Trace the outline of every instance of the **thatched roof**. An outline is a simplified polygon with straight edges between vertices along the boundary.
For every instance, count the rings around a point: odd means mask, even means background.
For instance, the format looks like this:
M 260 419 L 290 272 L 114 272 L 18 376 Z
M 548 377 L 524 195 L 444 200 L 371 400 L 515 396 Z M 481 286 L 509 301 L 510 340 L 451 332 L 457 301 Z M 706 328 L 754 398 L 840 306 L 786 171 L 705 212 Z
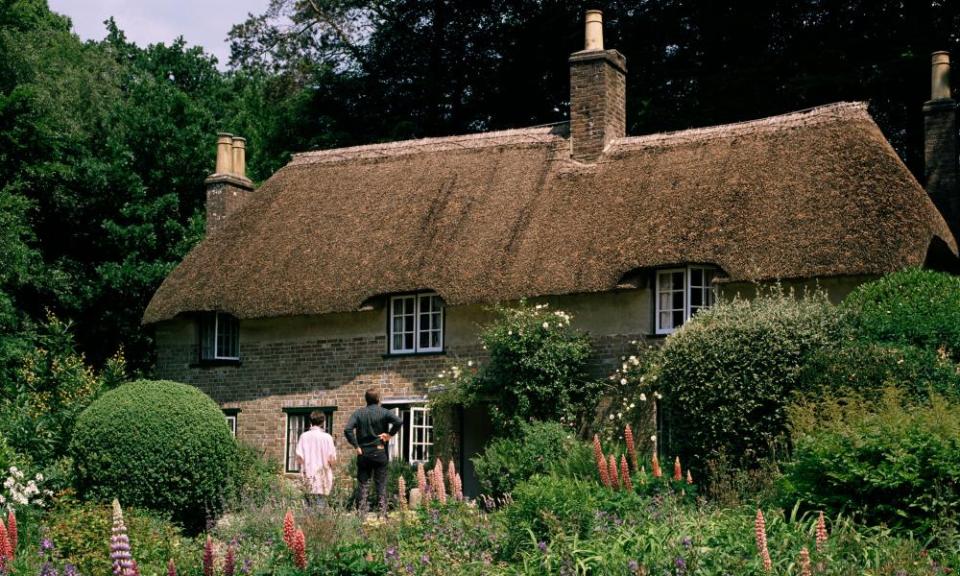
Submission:
M 956 245 L 940 215 L 860 103 L 842 103 L 741 124 L 615 140 L 596 165 L 571 162 L 565 126 L 420 140 L 300 154 L 265 182 L 226 224 L 199 244 L 165 280 L 145 312 L 144 323 L 157 322 L 187 311 L 222 310 L 243 318 L 352 311 L 374 296 L 423 289 L 435 290 L 451 305 L 536 296 L 603 291 L 615 288 L 624 276 L 638 269 L 684 263 L 715 263 L 731 281 L 879 274 L 922 263 L 935 236 L 956 252 Z

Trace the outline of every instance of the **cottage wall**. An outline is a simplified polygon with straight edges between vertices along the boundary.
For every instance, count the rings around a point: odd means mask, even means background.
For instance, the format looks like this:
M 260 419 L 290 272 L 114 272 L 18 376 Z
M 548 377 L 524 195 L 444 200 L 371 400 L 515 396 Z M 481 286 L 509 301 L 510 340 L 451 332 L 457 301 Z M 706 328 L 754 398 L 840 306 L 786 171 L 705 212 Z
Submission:
M 333 424 L 337 446 L 342 450 L 347 447 L 342 431 L 350 412 L 363 405 L 363 392 L 369 387 L 380 387 L 384 400 L 425 395 L 428 382 L 451 363 L 483 358 L 483 351 L 477 340 L 478 327 L 492 318 L 484 306 L 447 307 L 445 323 L 446 354 L 407 356 L 387 356 L 386 311 L 382 308 L 371 311 L 315 316 L 244 320 L 240 324 L 240 353 L 242 360 L 238 365 L 199 366 L 196 326 L 189 318 L 158 323 L 156 333 L 158 352 L 156 377 L 197 385 L 225 408 L 238 408 L 237 438 L 262 450 L 267 456 L 283 461 L 286 420 L 283 408 L 310 406 L 337 406 Z M 634 349 L 630 342 L 642 337 L 650 323 L 652 302 L 646 290 L 632 290 L 624 292 L 541 299 L 575 314 L 574 324 L 595 336 L 597 352 L 594 364 L 598 374 L 613 370 L 620 356 Z

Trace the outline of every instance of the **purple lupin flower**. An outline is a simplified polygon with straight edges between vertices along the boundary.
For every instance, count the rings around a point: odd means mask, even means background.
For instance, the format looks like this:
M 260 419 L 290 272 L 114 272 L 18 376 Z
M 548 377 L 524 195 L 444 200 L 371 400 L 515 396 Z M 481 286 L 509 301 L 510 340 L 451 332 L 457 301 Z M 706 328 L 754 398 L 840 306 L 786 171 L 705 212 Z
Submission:
M 113 572 L 114 576 L 136 576 L 137 572 L 133 559 L 126 527 L 123 519 L 122 510 L 116 498 L 113 502 L 113 524 L 111 540 L 111 558 L 113 566 Z
M 51 562 L 47 561 L 41 567 L 39 574 L 39 576 L 58 576 L 58 572 L 54 565 Z
M 63 576 L 80 576 L 74 565 L 68 563 L 64 565 Z

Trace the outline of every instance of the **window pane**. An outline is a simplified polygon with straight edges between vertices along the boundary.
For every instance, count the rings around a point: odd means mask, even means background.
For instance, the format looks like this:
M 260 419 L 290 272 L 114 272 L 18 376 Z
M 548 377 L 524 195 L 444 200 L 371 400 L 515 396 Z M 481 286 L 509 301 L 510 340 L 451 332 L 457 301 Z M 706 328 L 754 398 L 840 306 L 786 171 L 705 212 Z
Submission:
M 693 268 L 690 272 L 690 280 L 691 286 L 703 286 L 703 269 Z
M 419 348 L 431 348 L 430 339 L 430 332 L 421 332 L 419 339 Z
M 672 313 L 673 323 L 673 327 L 678 327 L 682 325 L 684 321 L 684 314 L 683 310 L 677 310 Z
M 414 335 L 412 331 L 411 332 L 404 334 L 403 347 L 404 350 L 414 350 Z
M 691 308 L 699 307 L 703 305 L 703 292 L 701 288 L 691 288 L 691 299 L 690 304 Z
M 659 322 L 660 328 L 665 330 L 674 328 L 672 321 L 672 316 L 670 312 L 661 312 L 659 316 Z
M 413 332 L 415 327 L 415 315 L 404 316 L 404 321 L 403 330 L 407 332 Z
M 685 273 L 682 271 L 672 272 L 672 281 L 674 289 L 683 289 L 685 283 L 684 279 Z
M 684 306 L 684 296 L 683 292 L 672 292 L 672 304 L 671 308 L 676 309 L 682 309 Z
M 673 287 L 672 279 L 672 275 L 668 273 L 658 274 L 658 284 L 660 290 L 671 290 Z

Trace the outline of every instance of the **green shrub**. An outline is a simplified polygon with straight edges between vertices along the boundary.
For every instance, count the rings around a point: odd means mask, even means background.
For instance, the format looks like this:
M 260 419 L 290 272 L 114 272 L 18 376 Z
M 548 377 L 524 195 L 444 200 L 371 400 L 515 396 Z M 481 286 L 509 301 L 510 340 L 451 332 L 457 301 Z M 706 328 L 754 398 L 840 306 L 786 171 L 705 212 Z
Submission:
M 930 350 L 944 349 L 954 361 L 960 361 L 960 278 L 949 274 L 917 269 L 911 269 L 889 275 L 859 287 L 846 298 L 842 306 L 852 312 L 852 317 L 860 338 L 877 341 L 911 345 Z
M 601 384 L 589 376 L 588 363 L 592 350 L 589 337 L 571 327 L 571 316 L 562 310 L 551 311 L 545 304 L 530 306 L 522 302 L 518 307 L 497 309 L 497 319 L 481 331 L 480 339 L 490 357 L 473 377 L 463 378 L 468 397 L 480 397 L 489 401 L 495 427 L 509 434 L 520 423 L 535 420 L 573 422 L 578 428 L 592 417 L 602 389 Z M 454 380 L 460 380 L 461 371 L 453 368 Z
M 789 409 L 793 434 L 793 461 L 786 465 L 784 493 L 787 500 L 799 500 L 808 506 L 830 511 L 851 513 L 870 523 L 882 523 L 927 534 L 955 531 L 957 527 L 957 512 L 960 508 L 960 406 L 935 395 L 926 403 L 910 402 L 902 389 L 889 387 L 879 402 L 859 397 L 800 402 Z
M 771 445 L 786 431 L 786 404 L 796 386 L 801 368 L 812 354 L 839 341 L 844 330 L 843 316 L 820 295 L 797 297 L 777 291 L 749 300 L 735 299 L 698 313 L 696 318 L 668 338 L 650 375 L 663 394 L 661 405 L 669 432 L 664 444 L 670 456 L 679 455 L 684 464 L 694 469 L 695 476 L 702 477 L 706 461 L 724 453 L 731 457 L 752 461 L 769 453 Z
M 575 438 L 569 428 L 553 422 L 519 424 L 515 436 L 495 439 L 488 444 L 481 455 L 472 459 L 481 493 L 491 496 L 500 496 L 511 492 L 518 483 L 538 474 L 545 474 L 562 469 L 567 477 L 593 477 L 595 467 L 591 449 Z
M 106 393 L 88 407 L 78 419 L 70 449 L 75 462 L 76 485 L 80 494 L 86 497 L 106 501 L 117 497 L 124 506 L 144 507 L 168 513 L 191 529 L 201 528 L 206 519 L 219 511 L 229 491 L 231 479 L 237 463 L 237 446 L 216 403 L 195 387 L 167 381 L 136 381 Z
M 109 553 L 112 523 L 112 509 L 110 505 L 97 503 L 81 502 L 71 499 L 62 499 L 45 519 L 46 536 L 52 541 L 58 554 L 65 562 L 73 564 L 81 574 L 93 576 L 111 574 L 112 568 Z M 189 564 L 196 564 L 192 557 L 193 551 L 186 549 L 187 539 L 182 538 L 178 528 L 170 522 L 147 511 L 130 507 L 123 510 L 134 555 L 143 574 L 165 574 L 167 561 L 172 557 L 183 574 Z
M 799 388 L 805 393 L 836 395 L 848 393 L 866 394 L 876 396 L 887 386 L 894 385 L 903 388 L 916 397 L 925 397 L 931 390 L 947 396 L 954 397 L 960 394 L 960 375 L 954 362 L 932 350 L 899 344 L 854 341 L 837 347 L 827 347 L 815 353 L 803 368 L 799 378 Z

